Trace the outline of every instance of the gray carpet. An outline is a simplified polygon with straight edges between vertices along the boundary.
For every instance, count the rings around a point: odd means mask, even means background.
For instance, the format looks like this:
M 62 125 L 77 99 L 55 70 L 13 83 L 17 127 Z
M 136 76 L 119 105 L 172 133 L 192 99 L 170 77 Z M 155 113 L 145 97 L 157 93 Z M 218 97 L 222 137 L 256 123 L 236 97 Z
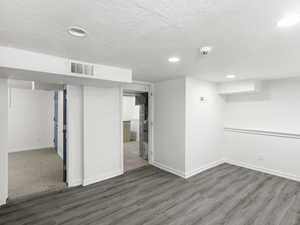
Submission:
M 65 183 L 63 181 L 63 162 L 54 149 L 41 149 L 43 150 L 22 151 L 24 152 L 9 153 L 8 157 L 9 167 L 9 200 L 12 200 L 20 198 L 26 197 L 44 192 L 51 191 L 59 190 L 66 187 Z
M 134 141 L 132 142 L 125 142 L 124 145 L 124 167 L 125 171 L 127 171 L 141 167 L 148 165 L 148 161 L 145 160 L 139 156 L 139 142 L 134 142 Z
M 300 183 L 234 166 L 224 164 L 185 180 L 151 166 L 147 166 L 131 171 L 124 175 L 89 186 L 76 188 L 46 195 L 29 201 L 16 202 L 0 209 L 0 225 L 28 224 L 33 225 L 139 225 L 219 225 L 223 224 L 230 225 L 300 225 Z

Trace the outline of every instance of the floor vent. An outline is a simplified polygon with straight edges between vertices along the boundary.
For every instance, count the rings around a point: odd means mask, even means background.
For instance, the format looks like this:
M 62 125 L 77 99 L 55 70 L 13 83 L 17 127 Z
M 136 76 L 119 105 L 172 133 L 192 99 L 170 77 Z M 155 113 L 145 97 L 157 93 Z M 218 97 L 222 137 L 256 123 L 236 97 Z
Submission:
M 94 75 L 94 65 L 71 61 L 70 64 L 70 72 L 73 73 L 87 75 Z

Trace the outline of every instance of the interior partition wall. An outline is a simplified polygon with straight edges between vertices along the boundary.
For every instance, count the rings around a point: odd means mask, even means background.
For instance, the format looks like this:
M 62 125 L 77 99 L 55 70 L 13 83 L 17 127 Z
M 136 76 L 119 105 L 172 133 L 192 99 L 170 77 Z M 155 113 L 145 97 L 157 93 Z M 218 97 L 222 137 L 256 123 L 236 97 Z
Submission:
M 5 79 L 0 79 L 0 205 L 1 205 L 5 204 L 8 197 L 8 81 Z

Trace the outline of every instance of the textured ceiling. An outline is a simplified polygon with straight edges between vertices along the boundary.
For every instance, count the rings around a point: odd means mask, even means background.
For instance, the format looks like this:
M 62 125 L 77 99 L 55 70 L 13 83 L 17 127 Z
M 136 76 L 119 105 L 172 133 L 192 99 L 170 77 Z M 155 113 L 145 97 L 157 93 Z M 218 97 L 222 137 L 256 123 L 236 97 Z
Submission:
M 294 0 L 58 0 L 0 0 L 0 45 L 8 46 L 56 55 L 94 63 L 99 63 L 133 69 L 135 80 L 156 81 L 182 76 L 193 76 L 212 81 L 223 81 L 226 74 L 236 74 L 239 79 L 259 78 L 263 79 L 296 76 L 300 75 L 300 25 L 291 28 L 279 29 L 276 24 L 281 17 L 290 12 L 295 13 L 300 13 L 300 0 Z M 70 36 L 66 30 L 70 25 L 78 25 L 84 27 L 88 32 L 88 36 L 82 39 Z M 198 49 L 206 45 L 214 46 L 211 54 L 205 57 L 200 55 Z M 168 56 L 180 56 L 181 62 L 175 65 L 167 63 Z

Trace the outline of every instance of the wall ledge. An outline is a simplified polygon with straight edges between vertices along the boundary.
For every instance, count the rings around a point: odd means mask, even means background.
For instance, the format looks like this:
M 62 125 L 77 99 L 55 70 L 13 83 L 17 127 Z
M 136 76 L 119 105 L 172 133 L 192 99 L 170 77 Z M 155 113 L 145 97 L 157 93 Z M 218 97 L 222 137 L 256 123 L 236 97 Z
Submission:
M 294 133 L 283 132 L 271 131 L 265 130 L 247 129 L 236 128 L 228 127 L 224 127 L 224 131 L 229 132 L 241 133 L 246 134 L 258 135 L 271 136 L 277 137 L 288 138 L 300 139 L 300 134 Z

